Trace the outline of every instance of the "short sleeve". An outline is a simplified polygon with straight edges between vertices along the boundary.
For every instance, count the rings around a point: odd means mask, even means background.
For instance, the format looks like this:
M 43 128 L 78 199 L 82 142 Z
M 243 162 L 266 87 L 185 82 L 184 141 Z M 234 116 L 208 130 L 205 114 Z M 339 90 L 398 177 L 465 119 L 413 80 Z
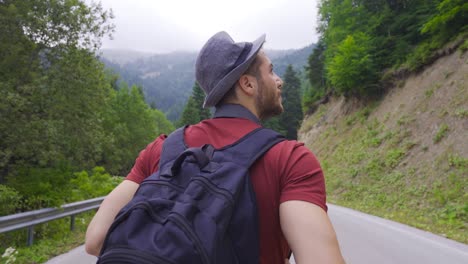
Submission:
M 146 148 L 141 151 L 135 161 L 135 163 L 129 174 L 125 178 L 139 184 L 146 178 L 158 170 L 159 162 L 162 148 L 164 141 L 167 136 L 162 134 L 157 138 L 153 142 L 146 146 Z
M 327 211 L 326 200 L 326 196 L 324 176 L 320 165 L 314 154 L 301 143 L 294 141 L 288 141 L 283 148 L 285 148 L 280 152 L 282 156 L 279 160 L 283 160 L 280 184 L 281 192 L 280 199 L 280 203 L 292 200 L 299 200 L 309 202 L 317 205 Z

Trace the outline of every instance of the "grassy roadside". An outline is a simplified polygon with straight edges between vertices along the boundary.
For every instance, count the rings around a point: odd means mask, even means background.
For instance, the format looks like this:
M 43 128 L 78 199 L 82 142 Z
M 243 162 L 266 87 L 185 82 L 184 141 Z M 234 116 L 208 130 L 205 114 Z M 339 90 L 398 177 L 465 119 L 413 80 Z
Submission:
M 36 230 L 49 230 L 48 233 L 43 234 L 42 237 L 35 237 L 34 244 L 28 248 L 26 245 L 26 229 L 16 231 L 3 234 L 8 236 L 17 237 L 17 242 L 19 246 L 12 245 L 10 246 L 16 250 L 9 256 L 0 257 L 0 263 L 10 263 L 27 264 L 44 263 L 54 257 L 67 252 L 74 248 L 78 247 L 84 243 L 86 229 L 89 222 L 94 214 L 94 212 L 88 212 L 76 216 L 75 221 L 75 230 L 70 232 L 69 224 L 70 226 L 69 218 L 58 219 L 35 227 Z M 5 255 L 3 250 L 1 253 Z
M 56 256 L 64 253 L 84 243 L 86 229 L 93 216 L 95 211 L 91 211 L 79 214 L 75 216 L 75 227 L 74 231 L 70 231 L 70 216 L 34 226 L 34 244 L 30 247 L 26 247 L 27 235 L 27 229 L 23 229 L 0 234 L 0 263 L 43 263 Z M 81 201 L 106 195 L 124 179 L 118 176 L 112 176 L 106 172 L 103 167 L 94 167 L 91 172 L 83 171 L 74 173 L 69 171 L 65 173 L 73 174 L 65 185 L 57 188 L 42 188 L 40 194 L 39 198 L 48 201 L 52 200 L 57 205 L 58 202 L 63 203 L 68 202 Z M 0 197 L 4 204 L 13 203 L 12 207 L 20 206 L 22 202 L 26 202 L 30 199 L 34 199 L 36 196 L 30 194 L 29 197 L 20 195 L 12 189 L 13 191 L 1 193 Z M 33 194 L 37 192 L 33 183 L 30 187 Z M 63 174 L 57 173 L 54 176 L 48 175 L 48 177 L 63 177 Z M 50 182 L 48 186 L 61 186 L 54 182 Z M 16 198 L 16 204 L 12 202 L 11 198 Z M 44 171 L 49 174 L 49 169 Z M 36 176 L 33 174 L 28 177 Z M 2 190 L 8 190 L 7 187 Z
M 321 161 L 326 177 L 327 189 L 329 202 L 358 210 L 367 213 L 400 222 L 468 244 L 468 161 L 467 157 L 457 152 L 453 146 L 449 144 L 436 154 L 428 155 L 446 139 L 448 133 L 453 132 L 451 127 L 444 123 L 438 128 L 429 145 L 418 139 L 414 129 L 415 117 L 403 113 L 395 120 L 389 120 L 396 117 L 388 114 L 381 120 L 370 116 L 379 106 L 379 102 L 369 106 L 362 107 L 350 114 L 338 117 L 331 124 L 323 125 L 322 130 L 306 143 Z M 303 133 L 311 129 L 332 111 L 332 105 L 323 105 L 303 123 Z M 454 112 L 453 116 L 461 122 L 466 121 L 466 115 L 459 115 Z M 414 159 L 419 156 L 430 157 L 429 159 Z M 392 121 L 396 125 L 389 125 Z

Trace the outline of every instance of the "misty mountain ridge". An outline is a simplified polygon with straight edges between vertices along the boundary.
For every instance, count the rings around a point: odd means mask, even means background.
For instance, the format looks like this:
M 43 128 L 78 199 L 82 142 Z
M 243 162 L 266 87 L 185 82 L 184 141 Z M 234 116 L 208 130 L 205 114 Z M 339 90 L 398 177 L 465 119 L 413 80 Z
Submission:
M 100 59 L 105 65 L 116 73 L 120 75 L 122 81 L 126 82 L 129 86 L 134 85 L 142 86 L 147 102 L 164 112 L 169 120 L 174 121 L 178 120 L 182 112 L 186 102 L 191 94 L 195 79 L 195 63 L 198 52 L 176 51 L 169 53 L 161 53 L 161 54 L 129 50 L 101 49 Z M 277 74 L 282 77 L 288 65 L 291 64 L 297 72 L 302 72 L 313 49 L 316 44 L 312 44 L 301 49 L 273 50 L 265 49 L 265 52 L 271 59 Z

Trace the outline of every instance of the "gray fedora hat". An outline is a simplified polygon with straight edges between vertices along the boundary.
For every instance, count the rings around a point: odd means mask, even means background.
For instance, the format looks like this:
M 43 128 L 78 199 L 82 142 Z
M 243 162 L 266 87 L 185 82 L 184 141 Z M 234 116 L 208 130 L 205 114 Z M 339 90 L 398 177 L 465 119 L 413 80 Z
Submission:
M 203 107 L 209 107 L 217 105 L 223 97 L 247 69 L 253 61 L 265 41 L 265 33 L 253 42 L 242 42 L 236 43 L 226 32 L 222 31 L 217 33 L 208 40 L 199 53 L 196 62 L 196 80 L 204 91 L 206 95 Z

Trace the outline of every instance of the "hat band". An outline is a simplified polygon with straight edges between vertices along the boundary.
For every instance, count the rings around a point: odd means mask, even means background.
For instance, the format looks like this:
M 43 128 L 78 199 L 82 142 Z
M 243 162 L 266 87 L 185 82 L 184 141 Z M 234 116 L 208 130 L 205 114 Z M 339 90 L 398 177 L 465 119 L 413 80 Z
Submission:
M 230 72 L 236 68 L 241 64 L 244 63 L 250 52 L 252 48 L 253 44 L 249 42 L 247 42 L 244 47 L 241 53 L 234 64 L 229 70 L 228 72 Z

